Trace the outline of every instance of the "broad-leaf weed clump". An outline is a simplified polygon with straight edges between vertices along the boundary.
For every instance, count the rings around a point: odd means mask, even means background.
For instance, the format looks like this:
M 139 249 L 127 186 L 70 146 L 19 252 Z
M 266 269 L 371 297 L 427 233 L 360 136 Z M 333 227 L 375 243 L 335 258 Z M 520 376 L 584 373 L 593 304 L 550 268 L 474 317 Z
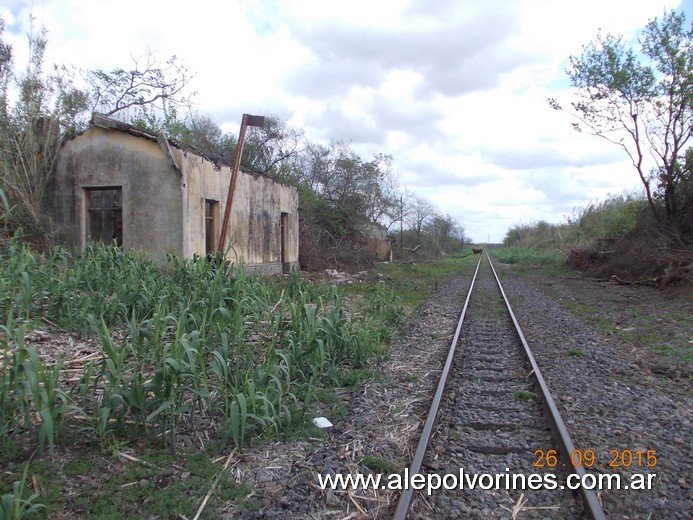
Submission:
M 379 289 L 357 313 L 345 314 L 338 290 L 306 282 L 295 273 L 284 283 L 247 273 L 242 264 L 223 267 L 204 258 L 185 259 L 169 256 L 164 266 L 155 265 L 142 254 L 102 244 L 89 244 L 83 255 L 73 256 L 62 248 L 39 256 L 13 238 L 0 249 L 0 386 L 0 436 L 35 435 L 40 449 L 54 449 L 64 432 L 90 431 L 104 448 L 144 433 L 174 451 L 180 430 L 199 421 L 211 426 L 221 447 L 231 442 L 240 447 L 259 435 L 283 433 L 300 422 L 318 387 L 329 383 L 334 370 L 362 368 L 382 352 L 392 326 L 403 313 L 397 297 Z M 42 318 L 64 329 L 97 339 L 100 354 L 64 373 L 61 359 L 46 360 L 25 343 L 26 328 Z

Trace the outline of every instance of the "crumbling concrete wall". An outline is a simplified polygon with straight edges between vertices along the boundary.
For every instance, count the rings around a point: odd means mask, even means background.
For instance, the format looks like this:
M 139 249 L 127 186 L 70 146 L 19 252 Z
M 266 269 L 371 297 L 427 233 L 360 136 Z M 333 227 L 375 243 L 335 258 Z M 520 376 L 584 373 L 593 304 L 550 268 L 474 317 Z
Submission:
M 385 227 L 378 224 L 368 224 L 366 225 L 362 225 L 359 229 L 366 239 L 368 251 L 375 255 L 379 260 L 386 261 L 391 261 L 391 245 L 387 234 L 387 230 Z
M 66 142 L 61 149 L 47 193 L 45 204 L 51 223 L 65 239 L 68 246 L 77 251 L 84 251 L 87 238 L 88 208 L 88 190 L 95 188 L 122 188 L 122 200 L 123 248 L 147 251 L 153 259 L 162 263 L 167 252 L 177 252 L 182 250 L 183 204 L 180 174 L 171 167 L 157 142 L 118 131 L 95 127 Z
M 205 209 L 205 202 L 216 203 L 213 217 L 215 228 L 214 243 L 218 243 L 232 169 L 226 165 L 216 165 L 207 158 L 174 146 L 163 147 L 153 136 L 125 125 L 120 123 L 118 129 L 95 126 L 65 143 L 61 149 L 45 205 L 53 225 L 61 231 L 68 245 L 79 252 L 84 250 L 89 232 L 89 190 L 96 188 L 118 188 L 122 190 L 122 247 L 146 251 L 151 258 L 162 264 L 168 252 L 188 257 L 207 253 Z M 241 170 L 238 175 L 226 243 L 232 246 L 227 257 L 232 262 L 243 261 L 248 268 L 268 273 L 281 273 L 298 266 L 298 194 L 296 188 L 260 175 L 255 175 Z
M 253 174 L 240 170 L 237 178 L 226 243 L 231 246 L 227 257 L 231 262 L 243 261 L 247 267 L 267 273 L 280 273 L 298 265 L 298 194 L 296 188 L 273 180 L 265 176 Z M 178 157 L 185 180 L 185 220 L 184 251 L 187 256 L 205 253 L 204 228 L 204 205 L 206 200 L 219 201 L 218 228 L 220 232 L 231 174 L 230 166 L 216 166 L 211 162 L 197 155 L 176 150 L 173 155 Z M 284 213 L 284 241 L 282 244 L 282 213 Z

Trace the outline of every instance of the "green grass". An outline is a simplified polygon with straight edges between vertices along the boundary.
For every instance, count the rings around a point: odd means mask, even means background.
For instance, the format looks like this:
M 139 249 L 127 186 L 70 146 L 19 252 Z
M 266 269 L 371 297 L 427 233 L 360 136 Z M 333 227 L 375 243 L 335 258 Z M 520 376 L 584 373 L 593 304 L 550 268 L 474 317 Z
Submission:
M 674 311 L 664 312 L 656 316 L 650 315 L 639 315 L 635 330 L 626 330 L 616 329 L 616 333 L 627 341 L 649 347 L 652 351 L 672 361 L 686 365 L 690 365 L 693 361 L 693 347 L 691 333 L 693 329 L 693 317 L 684 309 Z M 675 326 L 666 326 L 662 324 L 670 324 Z
M 311 423 L 314 409 L 326 410 L 334 420 L 347 409 L 334 392 L 335 387 L 357 388 L 366 382 L 383 380 L 370 365 L 387 354 L 392 328 L 401 323 L 405 312 L 398 295 L 384 284 L 372 284 L 345 310 L 343 295 L 334 287 L 308 283 L 295 274 L 287 281 L 279 282 L 246 273 L 241 265 L 224 274 L 205 259 L 169 258 L 165 267 L 156 266 L 138 253 L 93 243 L 79 259 L 60 249 L 39 256 L 14 239 L 0 249 L 0 348 L 4 361 L 0 366 L 0 459 L 19 468 L 38 450 L 30 471 L 46 484 L 47 516 L 69 511 L 91 518 L 190 515 L 203 490 L 208 491 L 211 454 L 184 449 L 179 437 L 183 425 L 203 423 L 211 438 L 204 450 L 221 451 L 231 444 L 239 448 L 268 439 L 321 435 Z M 71 368 L 70 379 L 61 376 L 61 359 L 54 366 L 38 354 L 34 346 L 25 342 L 25 333 L 44 319 L 89 338 L 103 356 Z M 148 464 L 128 464 L 103 458 L 105 453 L 116 453 L 133 445 Z M 228 481 L 219 486 L 214 501 L 235 500 L 249 491 Z M 11 490 L 20 475 L 15 471 L 0 475 L 0 491 Z M 171 460 L 177 460 L 189 477 L 179 479 Z M 70 483 L 78 490 L 64 488 L 62 482 Z
M 561 303 L 574 315 L 584 321 L 596 324 L 599 329 L 606 334 L 615 335 L 625 342 L 647 348 L 658 355 L 666 357 L 675 363 L 690 364 L 693 360 L 693 346 L 689 343 L 691 339 L 687 331 L 693 330 L 693 318 L 683 310 L 675 312 L 663 312 L 655 316 L 643 313 L 641 308 L 636 305 L 624 308 L 623 314 L 630 316 L 632 326 L 622 327 L 615 324 L 612 319 L 605 317 L 598 308 L 585 304 L 562 299 Z M 677 327 L 663 327 L 662 323 L 674 323 Z
M 534 392 L 523 390 L 519 391 L 516 391 L 513 395 L 514 399 L 517 401 L 522 402 L 526 402 L 531 400 L 536 399 L 537 395 Z
M 565 259 L 557 250 L 532 247 L 510 246 L 492 250 L 492 257 L 499 262 L 509 264 L 516 264 L 536 266 L 559 266 L 565 263 Z
M 349 388 L 357 388 L 363 386 L 364 383 L 368 382 L 381 383 L 385 381 L 382 375 L 377 371 L 370 369 L 351 369 L 349 370 L 337 370 L 333 371 L 332 376 L 335 386 Z
M 411 264 L 400 265 L 396 263 L 378 264 L 375 270 L 376 276 L 380 275 L 374 283 L 388 288 L 399 298 L 402 305 L 409 311 L 416 308 L 429 298 L 441 287 L 453 277 L 460 274 L 463 270 L 467 270 L 476 263 L 475 257 L 469 253 L 465 256 L 446 257 L 435 260 Z M 354 284 L 344 289 L 353 293 L 362 294 L 372 289 L 373 284 Z
M 245 500 L 252 490 L 245 484 L 236 482 L 229 471 L 221 471 L 221 462 L 213 463 L 213 454 L 193 450 L 183 451 L 175 456 L 165 450 L 149 450 L 144 454 L 137 457 L 141 462 L 125 461 L 105 455 L 97 449 L 73 453 L 67 464 L 64 458 L 34 460 L 29 463 L 29 473 L 40 482 L 45 491 L 45 497 L 40 497 L 47 507 L 40 517 L 50 518 L 62 511 L 79 511 L 82 517 L 100 519 L 133 518 L 172 518 L 181 515 L 192 518 L 216 478 L 219 482 L 205 509 L 209 515 L 228 502 L 233 502 L 252 509 L 255 505 L 252 500 Z M 13 472 L 4 472 L 0 477 L 0 483 L 4 489 L 8 482 L 17 478 L 20 467 Z
M 376 473 L 383 474 L 396 474 L 400 472 L 400 469 L 396 466 L 385 460 L 381 458 L 370 455 L 365 455 L 360 458 L 359 463 L 365 466 L 371 470 Z
M 571 348 L 566 351 L 566 356 L 571 357 L 583 357 L 586 355 L 585 352 L 579 349 L 575 348 Z
M 338 420 L 345 416 L 348 411 L 348 408 L 344 400 L 340 397 L 335 389 L 330 388 L 328 389 L 321 389 L 316 392 L 314 402 L 315 406 L 320 408 L 320 413 L 323 415 L 329 415 L 329 420 Z

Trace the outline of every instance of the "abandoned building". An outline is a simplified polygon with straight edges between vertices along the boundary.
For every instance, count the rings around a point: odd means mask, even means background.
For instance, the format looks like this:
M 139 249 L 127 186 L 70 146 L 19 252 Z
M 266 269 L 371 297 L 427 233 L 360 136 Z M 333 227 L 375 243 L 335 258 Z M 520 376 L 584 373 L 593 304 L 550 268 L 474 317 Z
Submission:
M 70 248 L 83 252 L 88 241 L 116 242 L 124 248 L 140 250 L 159 263 L 163 263 L 168 252 L 185 258 L 217 251 L 232 170 L 231 160 L 179 145 L 166 138 L 94 113 L 90 128 L 64 143 L 59 153 L 46 200 L 46 211 L 53 227 L 59 230 Z M 226 244 L 231 246 L 226 259 L 232 262 L 242 261 L 247 268 L 269 274 L 285 272 L 298 265 L 298 193 L 295 187 L 241 168 L 237 177 L 231 208 Z
M 392 261 L 392 254 L 391 245 L 388 236 L 386 227 L 376 223 L 370 223 L 359 226 L 359 230 L 366 240 L 366 248 L 371 253 L 380 261 Z

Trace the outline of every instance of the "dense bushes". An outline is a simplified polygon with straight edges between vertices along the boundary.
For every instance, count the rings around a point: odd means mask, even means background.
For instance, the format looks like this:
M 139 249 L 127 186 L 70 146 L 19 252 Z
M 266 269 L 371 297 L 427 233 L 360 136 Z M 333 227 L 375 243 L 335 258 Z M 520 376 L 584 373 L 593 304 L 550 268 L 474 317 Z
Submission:
M 647 205 L 644 198 L 631 195 L 618 195 L 610 197 L 603 201 L 590 203 L 586 207 L 577 209 L 572 216 L 566 218 L 566 222 L 559 224 L 551 224 L 543 221 L 527 224 L 519 224 L 512 227 L 507 233 L 503 242 L 504 246 L 513 246 L 564 249 L 578 242 L 604 242 L 614 241 L 628 231 L 633 229 L 641 212 Z
M 545 263 L 552 258 L 557 263 L 561 257 L 572 268 L 595 275 L 608 276 L 615 274 L 635 279 L 652 278 L 681 265 L 691 263 L 693 236 L 679 234 L 675 238 L 669 235 L 667 226 L 654 217 L 644 198 L 630 195 L 617 195 L 578 210 L 562 224 L 551 224 L 544 222 L 516 225 L 508 231 L 504 241 L 505 249 L 498 253 L 511 261 L 521 258 L 531 263 Z M 674 241 L 679 247 L 670 247 Z M 680 231 L 686 226 L 679 226 Z

